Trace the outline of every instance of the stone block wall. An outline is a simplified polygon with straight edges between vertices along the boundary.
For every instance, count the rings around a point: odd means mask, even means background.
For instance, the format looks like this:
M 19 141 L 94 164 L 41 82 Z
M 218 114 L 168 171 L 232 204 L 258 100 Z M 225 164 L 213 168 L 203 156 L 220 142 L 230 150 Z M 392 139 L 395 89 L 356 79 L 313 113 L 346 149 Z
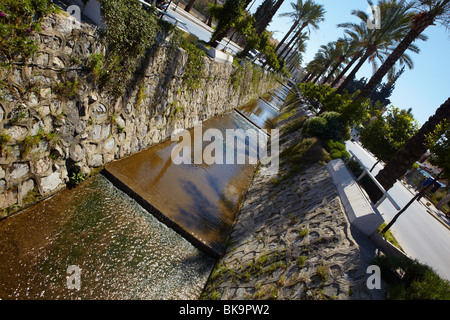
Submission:
M 2 75 L 3 85 L 0 89 L 0 211 L 0 218 L 7 216 L 27 203 L 43 198 L 65 188 L 74 172 L 81 172 L 86 175 L 112 161 L 132 154 L 166 139 L 175 131 L 191 128 L 202 121 L 230 110 L 278 86 L 273 76 L 260 72 L 255 82 L 252 67 L 246 66 L 239 87 L 235 90 L 230 83 L 230 78 L 235 66 L 216 62 L 204 57 L 202 85 L 197 89 L 186 88 L 182 78 L 188 56 L 182 48 L 172 48 L 168 40 L 162 40 L 141 63 L 142 67 L 122 97 L 118 99 L 99 91 L 86 64 L 92 53 L 106 53 L 96 26 L 85 24 L 73 29 L 73 21 L 62 14 L 53 14 L 45 19 L 42 31 L 33 36 L 39 44 L 38 55 L 27 65 L 15 65 Z M 74 78 L 79 80 L 77 86 L 72 88 Z

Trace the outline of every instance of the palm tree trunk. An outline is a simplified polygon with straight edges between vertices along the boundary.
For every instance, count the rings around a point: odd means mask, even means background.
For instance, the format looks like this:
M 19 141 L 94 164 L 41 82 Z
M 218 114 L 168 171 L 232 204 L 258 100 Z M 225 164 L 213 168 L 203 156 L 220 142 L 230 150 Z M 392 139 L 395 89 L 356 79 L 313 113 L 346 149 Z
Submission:
M 257 34 L 261 34 L 266 28 L 271 21 L 273 17 L 280 7 L 284 1 L 285 0 L 277 0 L 277 1 L 270 11 L 268 13 L 261 22 L 258 26 L 255 31 Z
M 328 74 L 327 76 L 323 81 L 323 83 L 326 83 L 339 67 L 343 62 L 345 58 L 345 56 L 342 56 L 337 62 L 333 68 Z
M 196 1 L 197 0 L 189 0 L 189 1 L 186 6 L 184 10 L 187 12 L 191 12 L 189 11 L 191 10 L 193 6 Z
M 311 77 L 314 76 L 314 72 L 311 72 L 309 73 L 305 76 L 301 82 L 303 83 L 308 82 Z
M 320 78 L 326 71 L 330 65 L 330 63 L 327 63 L 323 68 L 319 74 L 314 80 L 313 82 L 316 83 Z
M 289 46 L 288 50 L 284 55 L 285 60 L 287 60 L 287 59 L 291 53 L 294 49 L 295 47 L 298 43 L 299 39 L 298 39 L 293 42 L 295 43 L 292 43 L 292 46 Z
M 273 17 L 283 2 L 285 0 L 278 0 L 272 8 L 262 20 L 258 25 L 255 30 L 255 34 L 260 34 L 264 31 L 267 26 L 271 21 Z M 247 45 L 246 45 L 242 51 L 239 54 L 240 57 L 244 57 L 247 55 L 251 48 Z M 250 1 L 246 0 L 246 3 Z
M 206 24 L 210 27 L 212 26 L 212 24 L 213 18 L 211 14 L 210 14 L 207 20 Z M 215 6 L 217 4 L 217 0 L 215 0 L 214 2 Z
M 278 55 L 278 59 L 280 59 L 287 48 L 291 46 L 293 41 L 297 38 L 298 38 L 302 31 L 306 26 L 308 24 L 304 23 L 303 23 L 301 27 L 299 29 L 291 39 L 288 44 L 284 47 Z
M 353 65 L 361 56 L 363 52 L 363 50 L 360 50 L 359 52 L 355 54 L 351 61 L 347 65 L 344 69 L 334 80 L 331 85 L 331 87 L 334 87 L 341 79 L 345 74 Z
M 436 126 L 445 119 L 450 119 L 450 98 L 448 98 L 436 111 L 434 115 L 429 118 L 422 126 L 416 134 L 409 140 L 408 140 L 403 149 L 399 150 L 387 163 L 385 167 L 377 174 L 376 178 L 385 189 L 388 190 L 393 186 L 397 179 L 401 177 L 427 150 L 428 148 L 425 143 L 426 135 L 434 131 Z
M 351 72 L 346 78 L 336 91 L 336 93 L 342 93 L 342 92 L 350 82 L 354 78 L 356 74 L 369 57 L 371 53 L 368 49 L 366 52 L 359 61 L 357 65 L 355 66 Z
M 371 95 L 375 87 L 381 82 L 383 78 L 387 73 L 394 65 L 400 58 L 408 48 L 429 25 L 433 24 L 434 18 L 431 14 L 423 15 L 419 23 L 414 24 L 410 31 L 403 39 L 386 60 L 383 64 L 371 78 L 369 81 L 361 91 L 359 95 L 361 97 L 367 98 Z
M 277 46 L 275 50 L 276 53 L 281 46 L 286 40 L 289 36 L 295 29 L 298 25 L 299 24 L 299 20 L 296 20 L 289 30 Z
M 378 159 L 369 171 L 370 172 L 374 171 L 373 170 L 376 166 L 376 165 L 382 160 Z

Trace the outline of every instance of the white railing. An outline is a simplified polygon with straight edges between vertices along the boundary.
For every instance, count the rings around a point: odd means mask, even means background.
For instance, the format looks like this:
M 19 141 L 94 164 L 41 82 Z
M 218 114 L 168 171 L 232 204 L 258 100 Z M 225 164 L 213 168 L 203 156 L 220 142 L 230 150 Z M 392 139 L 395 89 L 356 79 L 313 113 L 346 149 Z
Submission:
M 159 13 L 159 14 L 164 15 L 169 18 L 174 20 L 176 25 L 179 23 L 183 25 L 186 25 L 186 23 L 178 19 L 167 13 L 166 12 L 159 9 L 153 4 L 150 4 L 142 0 L 137 0 L 137 1 L 146 6 L 151 7 Z M 154 0 L 153 2 L 155 2 Z
M 366 175 L 368 175 L 371 179 L 382 192 L 383 194 L 382 198 L 378 200 L 374 207 L 378 207 L 386 198 L 390 201 L 397 210 L 401 210 L 399 206 L 395 201 L 388 193 L 372 174 L 364 165 L 355 155 L 351 150 L 348 150 L 351 155 L 351 157 L 349 161 L 354 158 L 360 165 L 363 169 L 363 173 L 357 178 L 357 181 L 359 181 Z

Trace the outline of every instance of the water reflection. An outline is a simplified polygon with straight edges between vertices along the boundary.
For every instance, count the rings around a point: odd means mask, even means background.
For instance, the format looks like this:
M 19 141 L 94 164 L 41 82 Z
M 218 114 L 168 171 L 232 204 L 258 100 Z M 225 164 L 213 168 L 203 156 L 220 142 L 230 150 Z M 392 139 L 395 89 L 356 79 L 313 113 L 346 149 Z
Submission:
M 265 129 L 270 129 L 274 127 L 276 123 L 276 117 L 278 116 L 278 112 L 267 102 L 261 99 L 257 99 L 259 100 L 254 100 L 236 109 L 244 116 L 260 128 Z
M 251 163 L 248 156 L 255 146 L 248 143 L 234 149 L 237 158 L 241 154 L 245 155 L 246 161 L 242 164 L 228 163 L 224 160 L 220 163 L 207 164 L 203 161 L 198 164 L 174 164 L 171 157 L 172 150 L 178 142 L 169 140 L 124 159 L 119 160 L 106 166 L 106 171 L 122 183 L 140 198 L 144 200 L 172 222 L 219 254 L 223 251 L 226 239 L 234 220 L 238 205 L 249 183 L 257 163 Z M 226 115 L 205 121 L 202 125 L 202 133 L 211 128 L 218 129 L 226 137 L 226 129 L 256 129 L 239 115 L 233 112 Z M 200 154 L 210 142 L 206 141 L 199 145 L 194 144 L 194 139 L 191 139 L 192 161 L 195 157 L 194 153 L 200 150 Z M 229 141 L 223 140 L 224 158 L 228 149 L 226 145 Z M 190 133 L 194 138 L 194 129 L 190 129 Z

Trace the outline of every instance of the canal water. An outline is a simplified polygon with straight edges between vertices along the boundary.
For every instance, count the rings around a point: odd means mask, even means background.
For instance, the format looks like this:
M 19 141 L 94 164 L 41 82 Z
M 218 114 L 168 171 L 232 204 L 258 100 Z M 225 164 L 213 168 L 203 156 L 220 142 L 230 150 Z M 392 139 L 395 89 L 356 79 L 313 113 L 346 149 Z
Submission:
M 224 248 L 228 233 L 232 225 L 240 202 L 257 166 L 247 162 L 241 165 L 191 164 L 174 165 L 169 156 L 175 142 L 169 140 L 129 157 L 112 163 L 106 167 L 107 175 L 99 174 L 89 179 L 76 188 L 63 190 L 52 197 L 0 222 L 0 299 L 197 299 L 215 263 L 215 257 L 198 246 L 192 238 L 206 244 L 215 252 L 221 252 Z M 253 109 L 247 106 L 245 110 L 236 111 L 202 122 L 203 130 L 214 128 L 221 130 L 236 128 L 255 128 L 254 123 L 265 124 L 263 128 L 269 128 L 277 114 L 271 111 L 280 108 L 282 99 L 286 94 L 286 89 L 282 88 L 273 93 L 274 100 L 256 104 Z M 141 203 L 142 199 L 169 221 L 164 221 Z M 123 188 L 117 188 L 117 179 L 134 192 L 123 192 Z M 246 144 L 238 153 L 248 151 L 250 145 Z M 174 225 L 182 227 L 185 233 L 181 232 Z M 247 121 L 242 114 L 253 120 Z

